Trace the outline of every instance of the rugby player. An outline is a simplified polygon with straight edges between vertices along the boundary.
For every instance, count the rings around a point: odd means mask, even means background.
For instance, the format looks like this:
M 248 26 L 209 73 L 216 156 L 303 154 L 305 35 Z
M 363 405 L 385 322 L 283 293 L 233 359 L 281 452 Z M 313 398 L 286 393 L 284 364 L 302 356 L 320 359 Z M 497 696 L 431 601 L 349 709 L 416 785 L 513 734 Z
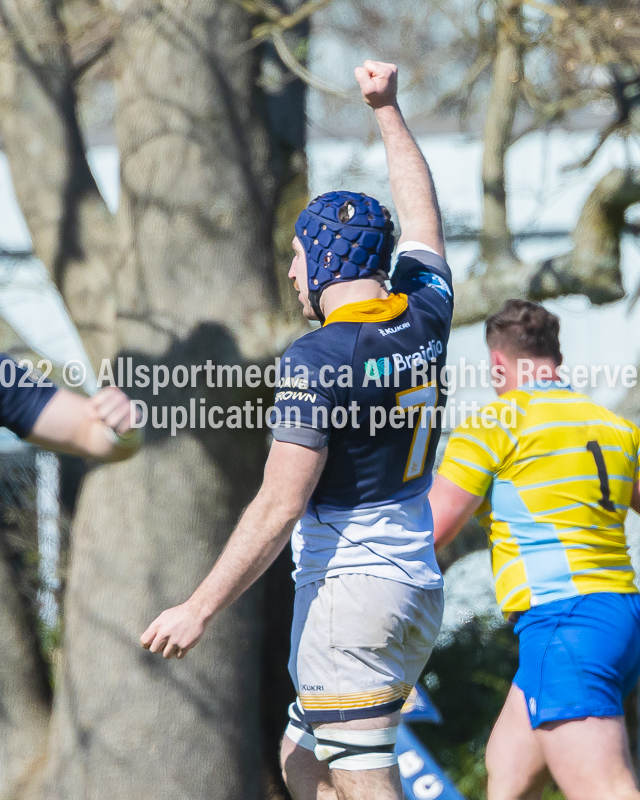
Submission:
M 140 443 L 140 431 L 131 427 L 137 413 L 127 396 L 117 387 L 106 387 L 89 398 L 59 388 L 43 378 L 31 377 L 29 371 L 20 366 L 6 354 L 0 354 L 0 426 L 7 428 L 26 441 L 50 450 L 97 459 L 104 462 L 124 460 L 135 453 Z
M 260 491 L 244 513 L 213 570 L 187 602 L 162 613 L 140 638 L 143 646 L 166 657 L 182 656 L 199 641 L 209 620 L 236 599 L 272 562 L 293 533 L 296 589 L 290 669 L 298 696 L 282 746 L 282 765 L 287 783 L 294 799 L 321 798 L 399 800 L 402 796 L 394 747 L 401 705 L 424 668 L 440 626 L 443 602 L 442 579 L 433 553 L 432 522 L 427 496 L 440 429 L 431 423 L 434 406 L 444 403 L 437 384 L 412 379 L 414 362 L 424 365 L 433 357 L 438 375 L 444 365 L 453 304 L 451 274 L 445 261 L 441 218 L 429 169 L 397 107 L 395 65 L 369 61 L 355 71 L 365 101 L 374 109 L 386 149 L 391 190 L 402 230 L 390 293 L 385 285 L 391 265 L 392 225 L 387 210 L 371 197 L 342 190 L 315 198 L 297 220 L 289 277 L 295 281 L 304 316 L 324 324 L 297 340 L 284 355 L 276 399 L 274 437 Z M 381 424 L 391 414 L 393 424 Z
M 452 435 L 430 495 L 437 549 L 449 543 L 474 512 L 489 533 L 497 599 L 504 615 L 514 621 L 520 649 L 519 668 L 487 747 L 488 800 L 536 800 L 551 775 L 568 800 L 627 800 L 640 798 L 632 772 L 622 702 L 640 675 L 640 602 L 625 538 L 624 523 L 629 506 L 640 513 L 639 463 L 640 431 L 636 426 L 570 388 L 556 371 L 562 362 L 558 318 L 536 303 L 510 299 L 485 325 L 492 366 L 504 376 L 491 414 L 461 424 Z M 506 415 L 499 421 L 502 410 L 513 405 L 514 419 Z

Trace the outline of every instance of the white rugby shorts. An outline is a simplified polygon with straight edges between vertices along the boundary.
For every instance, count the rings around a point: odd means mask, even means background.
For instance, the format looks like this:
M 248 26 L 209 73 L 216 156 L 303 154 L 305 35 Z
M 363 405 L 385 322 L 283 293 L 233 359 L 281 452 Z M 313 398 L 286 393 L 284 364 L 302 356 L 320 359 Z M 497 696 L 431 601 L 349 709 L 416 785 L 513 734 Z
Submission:
M 303 585 L 296 590 L 289 669 L 298 695 L 297 709 L 292 707 L 291 721 L 303 714 L 305 725 L 300 730 L 307 730 L 310 723 L 331 722 L 382 716 L 399 710 L 421 673 L 433 648 L 441 623 L 444 601 L 442 588 L 427 589 L 364 574 L 342 574 Z

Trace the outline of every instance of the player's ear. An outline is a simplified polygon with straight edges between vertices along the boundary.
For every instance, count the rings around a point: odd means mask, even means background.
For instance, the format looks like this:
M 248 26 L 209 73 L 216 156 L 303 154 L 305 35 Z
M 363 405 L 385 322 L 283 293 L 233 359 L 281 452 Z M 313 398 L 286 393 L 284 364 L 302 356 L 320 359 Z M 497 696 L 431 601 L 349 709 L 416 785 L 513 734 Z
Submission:
M 499 367 L 503 369 L 508 366 L 509 360 L 506 355 L 499 350 L 490 350 L 490 359 L 492 368 Z
M 501 366 L 500 355 L 498 351 L 494 350 L 490 350 L 490 359 L 491 367 Z

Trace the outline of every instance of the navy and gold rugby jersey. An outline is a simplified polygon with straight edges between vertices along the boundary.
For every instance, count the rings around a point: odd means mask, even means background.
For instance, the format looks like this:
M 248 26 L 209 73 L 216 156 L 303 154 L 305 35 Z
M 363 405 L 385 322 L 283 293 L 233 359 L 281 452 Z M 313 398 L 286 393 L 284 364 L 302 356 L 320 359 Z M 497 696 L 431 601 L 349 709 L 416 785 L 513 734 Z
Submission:
M 57 388 L 43 378 L 35 381 L 29 377 L 29 371 L 19 366 L 10 356 L 0 353 L 0 427 L 6 427 L 21 438 L 28 436 L 45 406 L 56 392 Z
M 392 291 L 389 297 L 344 305 L 330 315 L 323 326 L 296 340 L 282 358 L 276 389 L 272 432 L 275 439 L 315 448 L 328 447 L 328 459 L 311 501 L 315 504 L 341 508 L 371 506 L 411 497 L 428 489 L 441 427 L 441 414 L 425 410 L 446 404 L 439 377 L 445 364 L 453 307 L 452 274 L 444 259 L 428 249 L 414 249 L 400 253 L 391 279 Z M 427 423 L 420 424 L 421 414 Z

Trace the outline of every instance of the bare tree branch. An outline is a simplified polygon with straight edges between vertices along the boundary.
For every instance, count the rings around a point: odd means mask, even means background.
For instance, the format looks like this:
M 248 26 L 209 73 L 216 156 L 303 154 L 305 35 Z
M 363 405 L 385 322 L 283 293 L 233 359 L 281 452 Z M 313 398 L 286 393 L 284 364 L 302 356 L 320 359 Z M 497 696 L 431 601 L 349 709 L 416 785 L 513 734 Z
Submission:
M 84 27 L 74 36 L 69 36 L 69 48 L 74 71 L 74 76 L 76 81 L 110 51 L 114 43 L 115 37 L 120 26 L 120 18 L 114 15 L 105 15 L 94 24 L 88 27 Z
M 536 89 L 528 79 L 524 78 L 522 82 L 522 95 L 535 113 L 534 121 L 511 138 L 511 145 L 533 132 L 547 126 L 552 123 L 563 119 L 568 112 L 582 108 L 603 96 L 603 91 L 591 87 L 553 100 L 545 101 L 538 96 Z
M 481 53 L 466 73 L 460 85 L 441 96 L 433 107 L 427 114 L 430 115 L 438 112 L 457 100 L 462 102 L 467 97 L 473 89 L 477 81 L 483 73 L 491 64 L 493 60 L 493 55 L 489 53 Z M 420 116 L 427 116 L 426 113 Z
M 349 94 L 323 81 L 316 76 L 308 69 L 298 62 L 287 45 L 281 32 L 279 31 L 272 31 L 270 37 L 278 54 L 282 61 L 289 70 L 311 87 L 346 100 L 355 100 L 357 96 L 353 93 Z
M 251 13 L 265 17 L 268 21 L 255 26 L 252 30 L 250 39 L 240 47 L 240 51 L 244 52 L 267 40 L 272 42 L 281 60 L 293 74 L 310 86 L 322 92 L 347 100 L 355 100 L 356 94 L 351 95 L 317 77 L 298 60 L 287 44 L 283 34 L 295 28 L 304 22 L 315 13 L 331 4 L 334 0 L 310 0 L 302 5 L 290 14 L 284 14 L 275 6 L 263 0 L 234 0 L 234 2 Z
M 621 300 L 625 296 L 620 267 L 620 238 L 624 223 L 624 213 L 629 206 L 640 201 L 640 170 L 627 171 L 614 168 L 598 182 L 585 203 L 573 236 L 574 246 L 570 253 L 550 259 L 540 264 L 515 263 L 510 270 L 499 272 L 489 270 L 456 286 L 456 310 L 454 314 L 454 325 L 467 325 L 482 321 L 501 306 L 508 297 L 520 297 L 538 301 L 568 294 L 584 294 L 596 305 Z
M 539 0 L 523 0 L 525 4 L 554 18 L 563 21 L 569 18 L 569 12 L 567 9 L 557 5 L 552 5 L 547 3 L 539 2 Z
M 317 12 L 331 4 L 334 0 L 310 0 L 302 5 L 291 14 L 284 14 L 274 6 L 261 0 L 234 0 L 251 13 L 261 14 L 267 18 L 268 22 L 260 24 L 254 27 L 251 34 L 251 39 L 256 42 L 271 38 L 275 34 L 294 28 Z
M 621 129 L 625 125 L 616 119 L 604 127 L 600 132 L 598 136 L 598 140 L 594 146 L 585 157 L 574 163 L 566 165 L 562 170 L 566 172 L 584 169 L 591 164 L 593 160 L 609 137 Z

